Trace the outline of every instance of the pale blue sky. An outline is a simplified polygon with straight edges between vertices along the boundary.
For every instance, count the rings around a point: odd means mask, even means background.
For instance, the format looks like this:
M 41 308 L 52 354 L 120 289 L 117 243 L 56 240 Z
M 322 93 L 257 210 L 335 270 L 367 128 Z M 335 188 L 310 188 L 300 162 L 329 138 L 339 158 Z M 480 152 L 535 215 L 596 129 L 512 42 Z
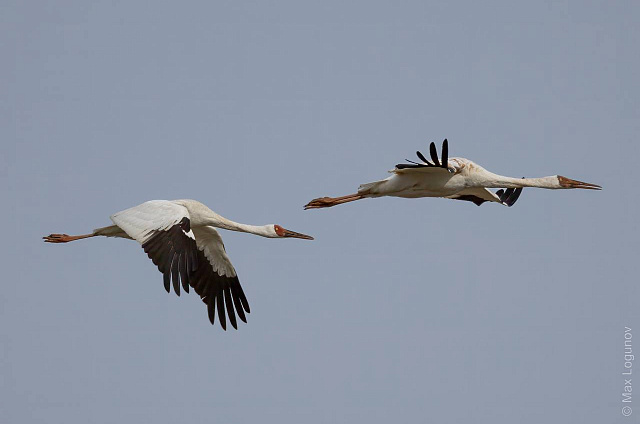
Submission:
M 137 422 L 302 423 L 483 422 L 638 422 L 640 399 L 632 419 L 621 416 L 624 326 L 632 327 L 640 345 L 638 190 L 629 167 L 639 161 L 639 5 L 637 1 L 510 2 L 375 2 L 224 1 L 210 2 L 4 2 L 0 6 L 0 132 L 2 143 L 0 170 L 5 241 L 0 248 L 5 276 L 0 298 L 0 414 L 3 422 L 90 423 Z M 248 324 L 227 333 L 209 324 L 205 307 L 195 295 L 166 295 L 160 274 L 137 244 L 126 240 L 96 239 L 59 246 L 42 244 L 40 237 L 53 232 L 81 233 L 110 223 L 108 215 L 150 199 L 195 198 L 229 219 L 252 224 L 276 223 L 317 237 L 315 241 L 272 240 L 224 231 L 222 235 L 252 307 Z M 516 177 L 558 174 L 603 185 L 603 192 L 525 190 L 514 208 L 430 199 L 371 199 L 327 210 L 303 211 L 302 206 L 315 196 L 351 194 L 359 184 L 385 177 L 389 168 L 447 136 L 452 156 L 468 157 L 495 172 Z

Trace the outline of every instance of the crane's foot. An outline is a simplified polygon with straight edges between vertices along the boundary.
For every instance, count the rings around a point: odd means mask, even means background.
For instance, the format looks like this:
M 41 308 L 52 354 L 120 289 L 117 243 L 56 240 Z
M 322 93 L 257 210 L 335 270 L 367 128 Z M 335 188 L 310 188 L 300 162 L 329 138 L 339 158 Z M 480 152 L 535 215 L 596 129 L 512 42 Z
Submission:
M 69 235 L 65 234 L 51 234 L 48 236 L 43 237 L 44 241 L 50 243 L 65 243 L 71 241 Z
M 333 198 L 327 197 L 323 197 L 321 198 L 317 198 L 312 200 L 307 204 L 304 207 L 305 211 L 306 209 L 321 208 L 330 207 L 335 205 L 335 202 Z
M 327 197 L 323 197 L 314 199 L 309 202 L 304 208 L 305 210 L 309 209 L 324 208 L 331 207 L 336 205 L 353 201 L 363 198 L 363 196 L 359 194 L 353 194 L 349 195 L 335 198 Z
M 70 236 L 66 234 L 51 234 L 48 236 L 43 237 L 44 241 L 50 243 L 66 243 L 72 241 L 86 238 L 95 236 L 93 234 L 89 234 L 77 236 Z

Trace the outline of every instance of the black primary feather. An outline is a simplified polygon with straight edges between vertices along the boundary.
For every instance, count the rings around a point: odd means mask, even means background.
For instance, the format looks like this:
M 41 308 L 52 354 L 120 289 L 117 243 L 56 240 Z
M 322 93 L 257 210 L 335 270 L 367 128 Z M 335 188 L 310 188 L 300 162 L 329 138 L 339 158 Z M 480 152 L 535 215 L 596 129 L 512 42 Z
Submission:
M 448 142 L 446 138 L 445 138 L 443 142 L 442 149 L 442 166 L 443 168 L 448 169 Z
M 221 325 L 224 330 L 226 331 L 226 324 L 225 309 L 223 297 L 222 292 L 220 289 L 216 296 L 218 312 L 218 317 Z
M 239 318 L 244 322 L 246 323 L 247 322 L 245 314 L 241 302 L 240 295 L 237 290 L 232 290 L 233 302 L 237 313 Z
M 170 293 L 171 281 L 171 275 L 169 271 L 165 271 L 163 275 L 165 291 L 166 289 L 167 293 Z
M 437 150 L 434 142 L 431 142 L 430 145 L 430 152 L 431 158 L 435 164 L 435 166 L 440 167 L 440 163 L 438 159 L 437 152 Z
M 475 205 L 480 206 L 485 202 L 486 202 L 486 200 L 474 195 L 459 195 L 459 196 L 452 199 L 457 200 L 472 201 Z
M 518 188 L 513 191 L 513 192 L 506 200 L 506 204 L 510 207 L 517 201 L 522 191 L 522 188 Z
M 231 277 L 220 275 L 215 271 L 203 252 L 197 248 L 196 241 L 186 234 L 191 230 L 188 218 L 183 218 L 179 223 L 166 230 L 150 232 L 147 241 L 143 243 L 142 247 L 149 257 L 162 273 L 165 290 L 171 292 L 172 280 L 174 291 L 179 295 L 181 286 L 187 293 L 192 287 L 207 306 L 209 319 L 213 325 L 217 312 L 221 327 L 226 330 L 226 315 L 228 314 L 230 324 L 237 328 L 236 316 L 246 323 L 246 315 L 250 310 L 248 302 L 237 277 Z
M 431 142 L 429 147 L 430 151 L 431 158 L 434 163 L 430 162 L 420 151 L 416 151 L 416 156 L 424 163 L 417 163 L 411 160 L 405 159 L 410 164 L 397 164 L 395 169 L 411 169 L 427 167 L 440 167 L 448 170 L 448 160 L 449 156 L 448 151 L 448 141 L 446 138 L 443 140 L 442 151 L 442 156 L 441 160 L 438 159 L 437 150 L 434 142 Z
M 435 166 L 431 163 L 430 163 L 420 151 L 416 151 L 416 153 L 420 160 L 421 160 L 428 166 Z
M 400 170 L 403 169 L 412 169 L 429 167 L 429 165 L 417 164 L 397 164 L 395 168 Z
M 229 287 L 228 287 L 224 289 L 224 291 L 225 303 L 229 320 L 234 329 L 237 329 L 237 324 L 236 317 L 234 311 L 234 306 L 232 300 L 230 289 Z
M 211 324 L 214 325 L 215 323 L 215 302 L 211 302 L 207 304 L 208 312 L 208 316 Z
M 180 289 L 179 268 L 179 264 L 178 266 L 179 258 L 179 252 L 176 252 L 173 257 L 172 263 L 171 266 L 171 271 L 174 291 L 177 296 L 180 296 Z
M 186 251 L 181 254 L 180 259 L 179 266 L 180 274 L 183 290 L 187 293 L 189 293 L 189 283 L 187 269 L 187 262 L 188 254 Z
M 505 200 L 510 196 L 513 191 L 513 189 L 511 188 L 507 188 L 502 194 L 500 197 L 500 201 L 505 204 Z

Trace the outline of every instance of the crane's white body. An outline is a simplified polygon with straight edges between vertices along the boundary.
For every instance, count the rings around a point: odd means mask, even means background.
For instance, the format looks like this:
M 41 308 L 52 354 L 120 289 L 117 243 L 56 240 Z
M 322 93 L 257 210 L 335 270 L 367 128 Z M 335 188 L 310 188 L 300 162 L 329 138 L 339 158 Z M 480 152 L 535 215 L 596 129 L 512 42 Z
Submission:
M 367 197 L 393 196 L 408 198 L 431 197 L 448 197 L 467 190 L 495 188 L 513 188 L 536 187 L 552 189 L 559 189 L 563 188 L 555 176 L 539 178 L 519 179 L 501 176 L 490 172 L 467 158 L 450 158 L 448 162 L 449 170 L 441 168 L 394 169 L 389 171 L 392 175 L 383 180 L 361 185 L 357 193 Z
M 140 243 L 149 257 L 164 275 L 165 290 L 170 291 L 170 285 L 172 280 L 175 293 L 180 296 L 180 284 L 187 293 L 190 286 L 198 293 L 209 308 L 209 320 L 214 323 L 216 306 L 222 327 L 226 329 L 225 309 L 233 327 L 237 328 L 235 313 L 246 323 L 245 312 L 249 313 L 249 305 L 238 280 L 236 272 L 227 254 L 222 240 L 216 228 L 249 233 L 269 238 L 291 237 L 309 239 L 313 237 L 290 231 L 274 224 L 258 226 L 238 223 L 227 219 L 219 215 L 200 202 L 193 200 L 153 200 L 114 214 L 110 217 L 114 225 L 96 229 L 92 233 L 79 236 L 69 236 L 65 234 L 52 234 L 44 238 L 46 242 L 61 243 L 98 236 L 132 239 Z
M 204 252 L 212 267 L 219 275 L 231 277 L 236 276 L 236 272 L 226 253 L 222 239 L 215 228 L 221 228 L 229 230 L 245 232 L 271 238 L 279 237 L 274 229 L 275 224 L 258 226 L 237 223 L 222 217 L 200 202 L 193 200 L 152 200 L 131 208 L 113 214 L 110 218 L 115 225 L 94 230 L 94 234 L 103 236 L 133 239 L 137 241 L 142 245 L 157 231 L 166 231 L 176 225 L 185 217 L 190 220 L 190 230 L 184 234 L 196 241 L 198 249 Z
M 274 224 L 257 226 L 238 223 L 225 218 L 216 213 L 199 201 L 183 199 L 170 201 L 164 200 L 156 200 L 148 201 L 140 205 L 116 213 L 110 217 L 112 221 L 134 239 L 139 240 L 145 232 L 152 230 L 165 230 L 178 222 L 186 216 L 190 219 L 191 227 L 212 227 L 249 233 L 271 238 L 278 238 Z
M 324 208 L 365 198 L 373 198 L 385 196 L 406 198 L 437 197 L 472 201 L 478 205 L 488 201 L 500 203 L 506 206 L 513 206 L 523 187 L 533 187 L 551 189 L 566 189 L 571 188 L 600 189 L 600 186 L 569 179 L 558 175 L 538 178 L 513 178 L 492 173 L 469 159 L 457 157 L 448 158 L 448 143 L 445 139 L 442 150 L 442 160 L 438 159 L 434 142 L 430 146 L 432 164 L 419 152 L 420 163 L 400 164 L 390 171 L 392 175 L 385 179 L 361 185 L 355 194 L 335 198 L 327 197 L 314 199 L 305 206 L 305 209 Z M 497 193 L 490 192 L 489 188 L 501 188 Z
M 244 224 L 234 223 L 220 216 L 198 201 L 192 200 L 177 200 L 173 201 L 153 200 L 114 214 L 110 218 L 116 226 L 125 232 L 127 237 L 134 239 L 142 245 L 157 231 L 166 231 L 178 224 L 185 217 L 190 220 L 190 231 L 184 231 L 186 236 L 194 240 L 199 250 L 203 251 L 214 271 L 221 276 L 233 277 L 237 274 L 226 253 L 222 239 L 214 227 L 225 224 L 229 227 L 235 224 L 237 229 Z M 277 237 L 274 230 L 271 234 L 269 226 L 255 227 L 254 232 L 245 227 L 245 232 L 250 232 L 268 237 Z M 105 227 L 108 229 L 105 234 L 105 228 L 94 230 L 96 234 L 122 238 L 121 234 L 109 235 L 113 227 Z

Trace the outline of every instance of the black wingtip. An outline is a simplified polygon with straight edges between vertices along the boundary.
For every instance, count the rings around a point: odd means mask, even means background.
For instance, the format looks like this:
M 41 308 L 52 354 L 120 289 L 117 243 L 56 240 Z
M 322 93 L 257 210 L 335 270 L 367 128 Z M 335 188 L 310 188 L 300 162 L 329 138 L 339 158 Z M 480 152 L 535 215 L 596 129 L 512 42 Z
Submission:
M 416 154 L 420 160 L 424 162 L 425 164 L 430 165 L 432 165 L 431 164 L 420 151 L 416 151 Z
M 448 169 L 448 142 L 446 138 L 445 138 L 442 145 L 442 167 L 446 169 Z
M 225 330 L 226 332 L 226 320 L 224 303 L 222 290 L 221 291 L 217 293 L 216 297 L 218 313 L 218 318 L 221 325 L 224 331 Z
M 428 165 L 416 164 L 397 164 L 395 167 L 395 168 L 400 170 L 404 169 L 408 169 L 423 168 L 428 167 Z
M 433 161 L 436 167 L 440 167 L 441 165 L 438 159 L 437 152 L 437 150 L 434 142 L 431 142 L 430 145 L 430 152 L 431 158 Z
M 512 194 L 507 201 L 508 202 L 508 206 L 510 207 L 514 205 L 518 199 L 523 189 L 521 188 L 517 188 Z
M 176 252 L 173 257 L 171 264 L 171 273 L 173 284 L 174 291 L 177 296 L 180 296 L 180 289 L 179 266 L 179 262 L 180 254 Z
M 166 289 L 167 293 L 170 293 L 171 291 L 171 275 L 169 271 L 165 271 L 163 275 L 165 291 Z
M 224 289 L 224 295 L 226 308 L 229 320 L 233 328 L 237 330 L 237 322 L 234 310 L 234 306 L 232 300 L 231 293 L 231 289 L 228 287 Z
M 523 189 L 521 188 L 509 188 L 505 190 L 501 189 L 496 192 L 496 194 L 499 198 L 501 203 L 509 207 L 513 206 L 519 198 L 521 193 Z
M 400 164 L 396 165 L 396 169 L 406 169 L 422 167 L 441 167 L 448 170 L 448 142 L 446 137 L 443 142 L 442 149 L 442 156 L 441 161 L 438 157 L 437 150 L 434 142 L 431 142 L 429 147 L 431 159 L 433 163 L 428 160 L 420 151 L 416 151 L 416 156 L 424 163 L 420 164 L 407 159 L 405 160 L 413 165 L 405 164 Z
M 245 315 L 243 306 L 242 305 L 241 296 L 245 296 L 244 295 L 241 288 L 238 283 L 238 288 L 231 286 L 231 293 L 233 300 L 233 305 L 237 313 L 239 319 L 247 324 L 247 320 Z
M 215 300 L 214 302 L 208 303 L 207 306 L 208 312 L 208 316 L 209 320 L 212 325 L 215 325 Z

